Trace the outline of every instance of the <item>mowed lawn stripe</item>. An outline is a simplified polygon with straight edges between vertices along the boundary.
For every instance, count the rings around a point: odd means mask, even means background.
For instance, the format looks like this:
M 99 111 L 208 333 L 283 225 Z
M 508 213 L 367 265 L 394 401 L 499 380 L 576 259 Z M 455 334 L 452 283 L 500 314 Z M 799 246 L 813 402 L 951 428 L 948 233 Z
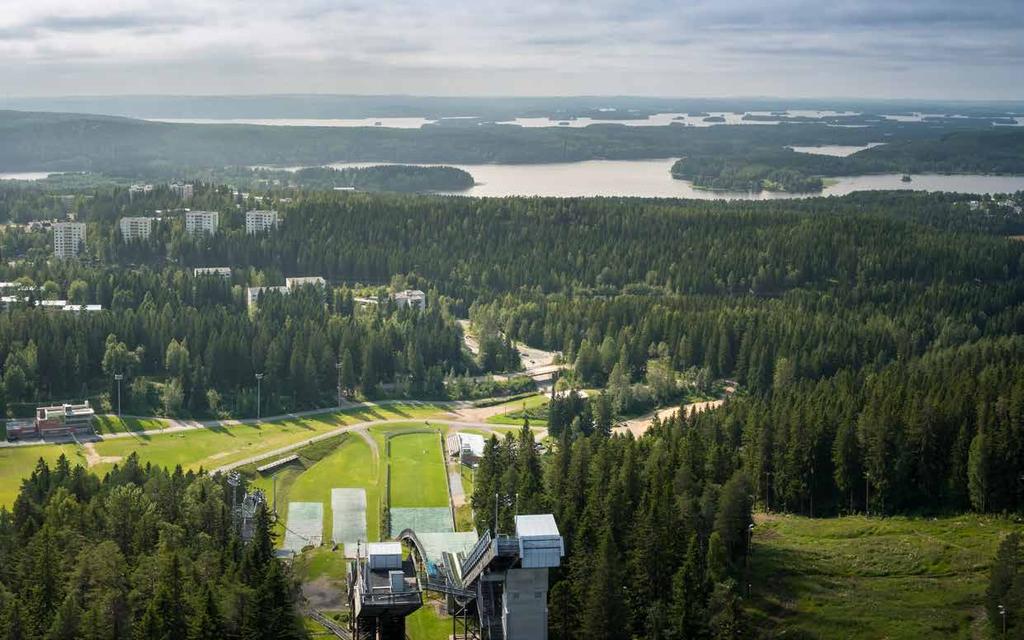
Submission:
M 449 503 L 445 467 L 443 460 L 439 434 L 433 432 L 394 435 L 390 440 L 391 484 L 391 506 L 399 508 L 410 507 L 447 507 Z

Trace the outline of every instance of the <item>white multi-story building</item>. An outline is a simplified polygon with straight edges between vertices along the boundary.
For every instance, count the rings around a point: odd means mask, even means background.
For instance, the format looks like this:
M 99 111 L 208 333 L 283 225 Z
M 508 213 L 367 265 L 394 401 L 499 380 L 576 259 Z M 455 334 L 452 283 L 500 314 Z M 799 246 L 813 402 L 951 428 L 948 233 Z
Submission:
M 194 187 L 192 184 L 184 183 L 173 183 L 169 185 L 169 190 L 183 200 L 190 200 L 194 194 Z
M 260 296 L 264 293 L 271 291 L 276 291 L 285 294 L 289 293 L 288 287 L 284 286 L 264 286 L 260 287 L 248 287 L 246 290 L 246 297 L 247 307 L 251 309 L 253 307 L 258 303 Z
M 120 219 L 120 229 L 123 240 L 126 242 L 134 240 L 144 240 L 149 238 L 152 232 L 153 217 L 124 217 Z
M 54 243 L 54 255 L 58 258 L 63 259 L 76 257 L 84 249 L 86 240 L 86 227 L 85 223 L 77 222 L 58 222 L 53 225 Z
M 194 277 L 207 276 L 218 276 L 226 278 L 230 278 L 231 274 L 231 270 L 230 267 L 201 267 L 197 268 L 194 268 Z
M 277 226 L 278 222 L 278 212 L 273 210 L 251 210 L 246 213 L 246 232 L 249 234 L 256 234 L 270 229 Z
M 144 195 L 148 194 L 152 192 L 154 188 L 152 184 L 132 184 L 129 189 L 129 193 L 130 199 L 134 199 L 135 195 Z
M 219 223 L 219 213 L 214 211 L 188 211 L 186 214 L 186 232 L 191 235 L 214 235 L 217 231 Z
M 309 277 L 289 277 L 285 279 L 287 289 L 292 290 L 298 287 L 308 285 L 321 286 L 325 286 L 326 282 L 324 278 L 317 276 L 313 276 Z
M 394 294 L 393 297 L 398 307 L 415 307 L 421 310 L 425 308 L 426 302 L 425 292 L 418 290 L 405 290 Z

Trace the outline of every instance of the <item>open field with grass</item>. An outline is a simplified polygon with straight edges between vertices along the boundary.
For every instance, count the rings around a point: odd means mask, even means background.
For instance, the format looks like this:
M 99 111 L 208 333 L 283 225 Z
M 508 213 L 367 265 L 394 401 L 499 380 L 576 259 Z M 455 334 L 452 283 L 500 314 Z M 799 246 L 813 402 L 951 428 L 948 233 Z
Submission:
M 427 600 L 422 607 L 406 619 L 406 634 L 412 640 L 446 640 L 451 637 L 452 629 L 452 621 L 450 617 L 438 613 L 435 607 L 435 601 Z
M 43 458 L 52 467 L 63 452 L 67 457 L 72 467 L 78 464 L 86 465 L 86 461 L 82 448 L 73 444 L 66 445 L 46 445 L 23 447 L 0 448 L 0 506 L 12 507 L 20 489 L 22 480 L 30 476 L 39 459 Z
M 135 450 L 143 461 L 170 467 L 180 464 L 186 468 L 197 469 L 201 467 L 211 469 L 293 444 L 346 425 L 367 421 L 427 417 L 439 411 L 434 406 L 416 406 L 396 404 L 355 409 L 346 411 L 266 423 L 223 426 L 173 433 L 105 441 L 96 444 L 97 451 L 104 456 L 126 456 Z
M 428 418 L 443 412 L 445 408 L 434 405 L 387 404 L 300 418 L 256 424 L 222 426 L 152 435 L 138 435 L 93 443 L 90 471 L 101 476 L 120 460 L 137 451 L 141 461 L 169 467 L 181 464 L 184 469 L 211 469 L 290 445 L 346 425 L 377 420 L 416 419 Z M 81 446 L 70 444 L 58 445 L 48 444 L 39 446 L 0 448 L 0 506 L 11 506 L 24 478 L 28 477 L 40 456 L 53 463 L 63 450 L 73 464 L 90 465 L 90 460 Z M 136 424 L 128 421 L 128 427 L 161 428 L 167 423 L 154 419 L 145 419 Z M 108 431 L 126 428 L 114 418 L 96 427 Z
M 170 426 L 171 422 L 157 418 L 149 418 L 119 417 L 115 415 L 98 415 L 94 421 L 96 433 L 107 434 L 129 432 L 136 432 L 160 429 Z
M 523 399 L 512 401 L 493 407 L 502 411 L 487 418 L 486 422 L 499 425 L 505 425 L 522 426 L 524 418 L 528 418 L 532 426 L 542 426 L 547 424 L 547 407 L 549 400 L 548 395 L 538 394 Z
M 289 464 L 274 473 L 258 474 L 251 464 L 241 470 L 250 478 L 252 485 L 265 491 L 269 501 L 274 501 L 273 478 L 277 477 L 276 501 L 279 523 L 287 525 L 288 502 L 321 502 L 324 508 L 323 532 L 325 544 L 331 534 L 333 519 L 331 496 L 331 488 L 362 488 L 366 491 L 367 503 L 367 537 L 373 541 L 379 540 L 380 500 L 382 485 L 379 462 L 375 460 L 368 444 L 356 434 L 345 434 L 305 447 L 296 452 L 301 460 Z M 279 544 L 283 541 L 283 537 L 278 539 Z
M 807 638 L 886 639 L 958 638 L 987 637 L 982 600 L 987 583 L 989 563 L 1001 538 L 1019 524 L 999 518 L 969 515 L 943 518 L 875 518 L 853 517 L 814 520 L 795 516 L 757 517 L 751 566 L 752 598 L 747 609 L 757 628 L 765 630 L 765 637 Z
M 445 465 L 439 435 L 435 432 L 396 435 L 390 438 L 391 482 L 391 507 L 446 507 L 449 503 Z

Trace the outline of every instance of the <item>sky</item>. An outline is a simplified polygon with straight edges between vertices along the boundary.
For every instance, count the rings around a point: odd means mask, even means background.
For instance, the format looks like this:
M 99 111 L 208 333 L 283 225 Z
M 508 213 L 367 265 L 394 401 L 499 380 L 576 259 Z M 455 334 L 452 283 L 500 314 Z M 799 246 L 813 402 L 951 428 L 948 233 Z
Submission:
M 693 0 L 588 0 L 584 1 L 506 0 L 0 0 L 0 97 L 77 95 L 335 93 L 340 94 L 489 95 L 532 95 L 754 96 L 973 99 L 1024 99 L 1024 0 Z

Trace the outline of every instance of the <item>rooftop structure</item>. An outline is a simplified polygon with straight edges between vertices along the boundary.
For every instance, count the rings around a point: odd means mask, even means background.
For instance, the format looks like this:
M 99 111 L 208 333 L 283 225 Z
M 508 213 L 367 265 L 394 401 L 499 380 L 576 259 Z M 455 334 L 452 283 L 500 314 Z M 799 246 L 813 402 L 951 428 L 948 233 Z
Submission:
M 278 223 L 278 212 L 274 210 L 252 210 L 245 213 L 246 232 L 250 235 L 263 232 L 276 227 Z
M 84 250 L 86 239 L 86 224 L 79 222 L 58 222 L 53 224 L 54 244 L 54 255 L 59 259 L 64 259 L 76 257 Z
M 482 435 L 462 432 L 459 432 L 448 437 L 447 448 L 452 459 L 457 458 L 459 462 L 468 466 L 475 467 L 482 458 L 486 440 Z
M 426 297 L 424 292 L 420 290 L 404 290 L 394 294 L 393 297 L 398 307 L 415 307 L 421 310 L 425 308 L 426 304 Z
M 405 638 L 405 617 L 421 607 L 423 600 L 413 560 L 403 560 L 401 544 L 396 542 L 385 543 L 370 543 L 357 559 L 350 563 L 349 578 L 349 596 L 352 613 L 351 624 L 352 638 Z
M 215 211 L 187 211 L 185 217 L 185 224 L 186 232 L 191 235 L 213 235 L 217 232 L 219 224 L 219 213 Z
M 151 235 L 154 218 L 150 217 L 122 217 L 119 222 L 120 232 L 124 241 L 141 240 L 148 239 Z

